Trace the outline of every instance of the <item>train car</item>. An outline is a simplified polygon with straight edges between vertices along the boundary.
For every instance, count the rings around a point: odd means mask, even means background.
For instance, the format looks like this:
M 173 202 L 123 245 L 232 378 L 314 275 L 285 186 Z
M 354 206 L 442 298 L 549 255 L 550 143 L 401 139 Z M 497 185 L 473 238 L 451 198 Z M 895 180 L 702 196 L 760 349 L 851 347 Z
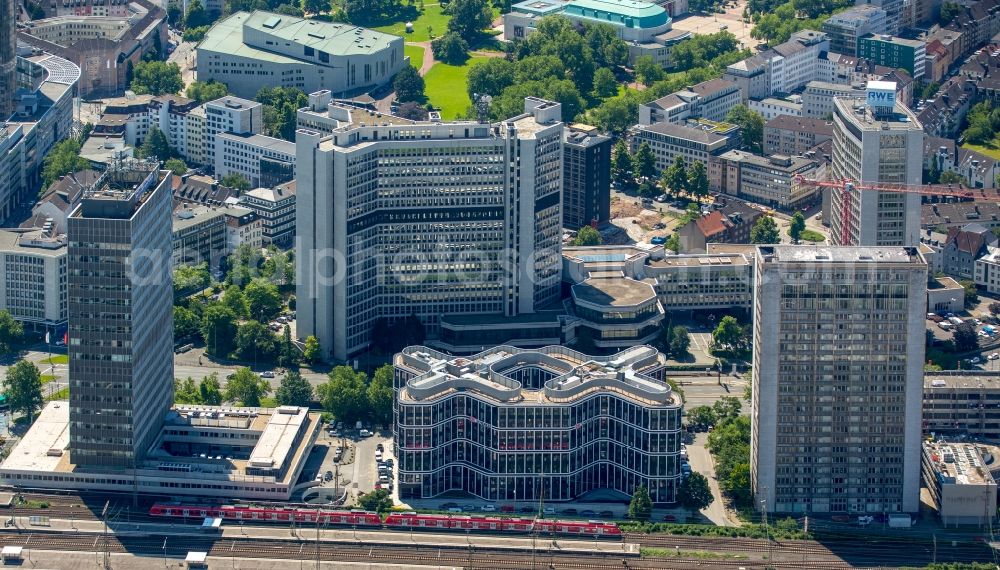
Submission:
M 525 534 L 536 532 L 543 534 L 551 534 L 573 536 L 604 537 L 620 537 L 622 533 L 616 524 L 599 521 L 564 521 L 540 519 L 536 520 L 528 519 L 436 514 L 419 514 L 412 512 L 389 514 L 385 521 L 386 527 L 397 530 L 460 530 L 482 532 Z
M 621 530 L 615 524 L 598 521 L 567 521 L 539 519 L 535 521 L 535 530 L 541 534 L 550 534 L 574 536 L 603 537 L 618 537 L 622 536 Z
M 254 522 L 295 523 L 354 526 L 378 527 L 382 524 L 379 514 L 363 511 L 332 511 L 308 509 L 239 506 L 229 505 L 219 507 L 170 504 L 155 504 L 150 510 L 150 516 L 175 517 L 217 517 L 227 521 Z
M 149 513 L 150 516 L 196 518 L 202 519 L 207 518 L 214 518 L 222 516 L 220 507 L 208 505 L 193 505 L 171 504 L 157 503 L 152 506 Z

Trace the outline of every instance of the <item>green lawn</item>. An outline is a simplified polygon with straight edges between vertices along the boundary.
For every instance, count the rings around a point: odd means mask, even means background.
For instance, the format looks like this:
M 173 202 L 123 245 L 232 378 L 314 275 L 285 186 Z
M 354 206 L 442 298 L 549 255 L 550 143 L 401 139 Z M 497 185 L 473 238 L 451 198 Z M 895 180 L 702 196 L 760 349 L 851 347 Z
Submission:
M 40 377 L 41 383 L 44 385 L 55 380 L 56 376 L 55 375 L 47 374 L 41 374 Z
M 967 149 L 976 151 L 1000 161 L 1000 137 L 996 137 L 990 146 L 976 145 L 967 143 L 961 146 Z
M 810 229 L 804 229 L 801 235 L 801 241 L 818 242 L 823 242 L 826 238 L 820 233 Z
M 425 4 L 425 10 L 413 22 L 413 33 L 406 34 L 405 29 L 406 19 L 391 24 L 375 27 L 376 30 L 404 37 L 406 41 L 415 42 L 429 41 L 432 37 L 439 37 L 447 33 L 447 24 L 450 16 L 443 13 L 439 4 Z M 431 29 L 428 34 L 428 25 Z
M 47 402 L 48 401 L 61 400 L 65 400 L 69 398 L 69 388 L 65 387 L 60 390 L 53 393 L 45 398 Z
M 68 364 L 68 355 L 63 355 L 53 355 L 49 358 L 44 359 L 42 362 L 48 364 Z
M 468 72 L 472 65 L 488 58 L 470 58 L 463 66 L 455 66 L 442 63 L 436 63 L 425 76 L 425 93 L 430 103 L 441 110 L 442 120 L 452 120 L 465 113 L 471 104 L 466 89 Z
M 404 48 L 404 54 L 409 57 L 411 66 L 419 70 L 422 64 L 425 50 L 422 47 L 406 45 Z

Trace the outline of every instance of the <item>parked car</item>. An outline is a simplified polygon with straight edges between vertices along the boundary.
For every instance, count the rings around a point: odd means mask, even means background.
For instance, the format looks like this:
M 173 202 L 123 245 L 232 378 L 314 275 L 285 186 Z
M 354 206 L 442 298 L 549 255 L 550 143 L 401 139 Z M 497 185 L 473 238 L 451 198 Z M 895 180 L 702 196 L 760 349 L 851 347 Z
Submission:
M 263 378 L 274 378 L 275 376 L 274 372 L 272 371 L 264 371 L 266 372 L 262 372 L 260 376 Z
M 595 517 L 598 515 L 595 511 L 587 509 L 580 512 L 580 515 L 586 517 Z
M 467 512 L 473 512 L 477 509 L 474 505 L 470 504 L 467 504 L 462 506 L 462 511 Z
M 324 474 L 324 479 L 325 481 L 329 481 L 333 479 L 333 472 L 329 470 L 327 470 Z
M 380 452 L 384 452 L 384 446 L 382 443 L 378 443 L 376 446 L 376 451 Z
M 482 512 L 490 512 L 488 513 L 496 512 L 496 506 L 492 504 L 486 504 L 481 508 Z
M 577 515 L 578 513 L 577 509 L 573 508 L 567 508 L 562 510 L 562 514 L 564 515 L 573 516 Z
M 609 510 L 604 510 L 599 513 L 600 518 L 614 518 L 615 516 L 614 512 Z
M 543 511 L 544 514 L 549 515 L 553 515 L 557 512 L 556 511 L 554 507 L 545 507 Z
M 373 435 L 369 430 L 365 429 L 361 429 L 359 432 L 359 436 L 363 438 L 369 437 Z
M 501 512 L 506 513 L 514 513 L 515 509 L 514 505 L 502 505 L 500 509 Z
M 663 516 L 663 520 L 667 522 L 676 522 L 677 520 L 676 516 L 672 514 L 666 514 Z

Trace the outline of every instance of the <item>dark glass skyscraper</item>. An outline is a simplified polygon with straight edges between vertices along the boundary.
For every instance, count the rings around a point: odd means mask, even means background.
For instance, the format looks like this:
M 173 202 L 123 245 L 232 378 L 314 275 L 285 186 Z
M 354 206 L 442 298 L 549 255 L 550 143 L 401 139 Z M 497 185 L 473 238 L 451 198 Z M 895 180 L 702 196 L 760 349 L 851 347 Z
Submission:
M 69 305 L 70 447 L 72 463 L 87 467 L 130 469 L 139 461 L 156 438 L 173 399 L 172 282 L 170 270 L 171 242 L 171 202 L 170 173 L 137 161 L 124 168 L 112 168 L 88 190 L 68 220 L 68 297 Z
M 16 14 L 14 0 L 0 0 L 0 125 L 13 114 L 13 97 L 16 86 L 15 70 L 16 66 Z

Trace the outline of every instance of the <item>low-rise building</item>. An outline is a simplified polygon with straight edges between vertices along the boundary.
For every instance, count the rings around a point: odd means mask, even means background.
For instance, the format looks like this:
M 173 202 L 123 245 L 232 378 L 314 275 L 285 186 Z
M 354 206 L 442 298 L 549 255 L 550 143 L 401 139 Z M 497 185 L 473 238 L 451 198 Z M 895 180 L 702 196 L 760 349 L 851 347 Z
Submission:
M 729 200 L 722 208 L 716 209 L 693 220 L 676 230 L 680 241 L 681 251 L 688 253 L 701 253 L 707 251 L 707 243 L 748 244 L 750 240 L 750 232 L 757 219 L 762 215 L 760 211 L 736 200 Z
M 575 326 L 575 339 L 587 338 L 584 342 L 601 349 L 629 347 L 639 343 L 652 342 L 660 332 L 664 311 L 659 303 L 657 294 L 651 284 L 623 276 L 618 272 L 591 272 L 586 279 L 571 286 L 573 316 L 580 320 Z
M 758 53 L 746 59 L 727 66 L 723 78 L 739 86 L 742 100 L 761 99 L 780 93 L 792 93 L 809 82 L 828 76 L 828 67 L 825 61 L 825 55 L 829 50 L 829 40 L 825 33 L 812 30 L 801 30 L 794 33 L 788 41 Z
M 959 278 L 969 280 L 973 279 L 975 270 L 975 261 L 987 254 L 987 248 L 996 244 L 998 239 L 994 233 L 979 223 L 970 223 L 961 227 L 953 227 L 949 228 L 946 240 L 942 248 L 942 266 L 945 273 Z
M 936 161 L 938 172 L 952 171 L 962 177 L 964 185 L 970 188 L 979 188 L 988 189 L 997 187 L 1000 176 L 1000 160 L 976 151 L 957 145 L 954 139 L 927 136 L 924 142 L 924 169 L 931 170 L 931 161 Z
M 741 197 L 756 203 L 787 210 L 800 207 L 807 202 L 815 199 L 817 195 L 817 186 L 801 182 L 800 178 L 815 178 L 820 165 L 818 161 L 803 157 L 775 154 L 768 156 L 762 156 L 738 150 L 730 150 L 719 157 L 723 170 L 721 192 Z
M 817 145 L 832 139 L 833 133 L 833 126 L 832 122 L 817 118 L 797 117 L 786 115 L 781 115 L 770 120 L 765 124 L 764 133 L 764 154 L 769 155 L 780 154 L 794 156 L 804 155 Z
M 803 106 L 800 95 L 795 95 L 788 98 L 769 97 L 762 99 L 750 99 L 748 103 L 749 109 L 762 115 L 765 121 L 769 121 L 779 116 L 784 116 L 801 117 Z
M 271 187 L 294 179 L 295 155 L 295 143 L 275 138 L 257 134 L 218 133 L 215 137 L 215 174 L 221 178 L 235 173 L 244 176 L 253 187 Z
M 648 125 L 660 122 L 683 124 L 686 120 L 699 117 L 712 121 L 723 121 L 732 107 L 740 103 L 739 88 L 732 82 L 721 79 L 713 79 L 692 86 L 639 106 L 639 124 Z
M 295 180 L 269 188 L 258 188 L 248 191 L 240 197 L 240 204 L 255 212 L 262 221 L 263 227 L 262 241 L 265 246 L 273 244 L 279 246 L 289 246 L 294 239 L 295 221 L 296 212 L 295 207 L 296 200 L 295 191 L 296 185 Z
M 696 161 L 704 162 L 711 169 L 711 160 L 729 150 L 740 146 L 741 137 L 739 127 L 734 125 L 703 120 L 689 121 L 684 125 L 664 122 L 634 127 L 631 140 L 633 153 L 644 142 L 648 143 L 656 159 L 656 170 L 662 174 L 674 161 L 676 156 L 682 156 L 688 168 Z
M 925 229 L 940 229 L 945 232 L 954 227 L 960 227 L 973 222 L 988 228 L 995 228 L 1000 227 L 1000 202 L 979 200 L 981 201 L 925 204 L 921 206 L 921 227 Z
M 263 248 L 263 220 L 253 211 L 248 208 L 236 206 L 229 206 L 221 210 L 225 217 L 226 225 L 226 237 L 229 250 L 233 251 L 242 244 L 246 244 L 255 249 Z
M 954 279 L 946 276 L 929 279 L 927 287 L 927 311 L 944 314 L 961 312 L 964 308 L 965 291 L 963 286 Z
M 994 247 L 987 247 L 987 253 L 979 258 L 975 260 L 973 281 L 980 290 L 992 295 L 1000 294 L 1000 248 Z
M 965 116 L 977 99 L 977 82 L 972 79 L 959 75 L 951 78 L 944 82 L 931 100 L 923 100 L 916 110 L 918 119 L 928 136 L 948 138 L 956 138 L 964 123 Z
M 171 261 L 174 268 L 183 265 L 197 265 L 205 261 L 211 270 L 219 269 L 221 260 L 230 252 L 228 248 L 225 216 L 221 211 L 203 206 L 191 207 L 183 202 L 174 212 L 172 227 L 173 235 Z
M 927 372 L 924 377 L 923 406 L 923 430 L 927 433 L 932 432 L 939 435 L 976 437 L 987 440 L 1000 439 L 1000 371 L 974 370 Z
M 979 445 L 972 443 L 951 443 L 943 441 L 925 442 L 922 447 L 922 472 L 924 483 L 929 492 L 943 524 L 947 526 L 969 525 L 988 526 L 996 519 L 997 502 L 997 485 L 980 452 Z
M 820 81 L 810 81 L 806 85 L 802 95 L 803 106 L 802 111 L 802 117 L 825 120 L 832 120 L 834 106 L 834 99 L 838 97 L 861 96 L 864 92 L 861 86 L 853 84 L 843 84 Z
M 594 490 L 605 489 L 625 499 L 639 486 L 646 486 L 654 504 L 674 503 L 681 480 L 679 457 L 682 401 L 664 380 L 659 352 L 641 344 L 609 356 L 591 356 L 558 345 L 530 351 L 507 346 L 490 348 L 467 358 L 450 356 L 423 346 L 408 347 L 394 357 L 394 446 L 399 468 L 398 491 L 401 498 L 433 498 L 456 490 L 490 501 L 573 501 Z M 434 425 L 455 426 L 442 431 Z

